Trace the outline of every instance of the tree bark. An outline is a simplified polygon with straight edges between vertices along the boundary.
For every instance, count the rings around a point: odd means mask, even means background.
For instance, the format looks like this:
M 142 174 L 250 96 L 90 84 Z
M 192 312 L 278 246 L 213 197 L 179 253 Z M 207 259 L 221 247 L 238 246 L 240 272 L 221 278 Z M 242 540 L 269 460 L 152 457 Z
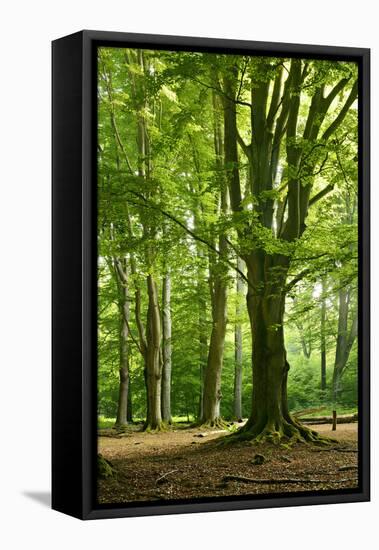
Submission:
M 213 299 L 214 303 L 212 318 L 213 323 L 210 340 L 207 364 L 204 380 L 203 405 L 203 412 L 201 424 L 205 424 L 213 427 L 222 424 L 220 413 L 221 389 L 221 375 L 223 363 L 224 344 L 226 331 L 227 315 L 226 307 L 227 303 L 227 290 L 225 282 L 218 280 L 215 284 L 214 295 Z
M 321 307 L 321 331 L 320 329 L 321 335 L 321 347 L 320 345 L 321 353 L 321 390 L 324 391 L 326 390 L 326 337 L 325 333 L 326 315 L 326 311 L 325 288 L 325 279 L 322 282 Z
M 120 428 L 128 424 L 128 407 L 129 385 L 129 343 L 128 345 L 130 312 L 128 288 L 128 273 L 126 265 L 126 261 L 122 262 L 118 259 L 114 259 L 114 270 L 117 283 L 118 293 L 119 327 L 119 390 L 118 403 L 115 427 Z
M 249 285 L 247 296 L 247 306 L 253 338 L 252 343 L 253 386 L 251 413 L 247 423 L 239 432 L 242 437 L 249 439 L 266 440 L 276 443 L 280 441 L 282 437 L 303 441 L 312 441 L 318 439 L 317 433 L 303 426 L 291 416 L 288 409 L 287 390 L 287 380 L 289 368 L 284 339 L 285 284 L 287 275 L 289 262 L 287 257 L 280 255 L 268 255 L 259 250 L 245 258 L 247 264 Z
M 129 423 L 133 423 L 133 410 L 132 391 L 130 375 L 130 372 L 129 374 L 129 382 L 128 391 L 127 410 L 127 422 Z
M 338 401 L 341 390 L 341 382 L 342 376 L 346 368 L 351 350 L 357 335 L 358 323 L 357 313 L 354 314 L 349 329 L 349 313 L 351 301 L 351 290 L 345 287 L 340 289 L 338 297 L 339 302 L 338 327 L 337 341 L 332 382 L 332 395 L 334 404 Z
M 241 317 L 243 309 L 243 305 L 241 303 L 241 297 L 243 293 L 244 285 L 242 280 L 238 273 L 237 274 L 236 290 L 237 296 L 236 314 L 235 335 L 235 360 L 234 383 L 234 407 L 233 405 L 234 418 L 238 421 L 242 421 L 242 376 L 243 372 L 242 367 L 243 356 L 242 333 L 242 328 Z M 237 260 L 237 267 L 241 272 L 244 268 L 244 263 L 239 257 Z
M 162 335 L 161 324 L 161 319 L 158 301 L 158 293 L 156 283 L 152 275 L 147 276 L 148 298 L 147 327 L 145 370 L 146 376 L 145 375 L 147 394 L 147 417 L 144 425 L 145 430 L 158 430 L 162 428 L 161 405 L 161 379 L 162 375 L 161 342 Z
M 198 419 L 200 420 L 203 418 L 204 410 L 204 379 L 206 370 L 207 360 L 208 341 L 207 334 L 207 325 L 206 321 L 207 317 L 207 306 L 205 298 L 200 295 L 203 291 L 201 283 L 200 281 L 198 286 L 200 298 L 199 299 L 199 376 L 200 380 L 199 397 Z
M 212 326 L 207 363 L 204 379 L 203 402 L 203 412 L 200 423 L 211 427 L 224 425 L 220 415 L 221 390 L 221 377 L 227 321 L 227 281 L 228 271 L 224 261 L 227 255 L 227 242 L 225 234 L 220 234 L 218 241 L 219 257 L 210 254 L 210 273 L 209 277 L 212 313 Z M 220 195 L 220 210 L 225 214 L 227 210 L 227 192 L 226 181 L 222 174 L 223 162 L 223 145 L 222 130 L 220 118 L 221 103 L 217 95 L 213 94 L 212 98 L 214 111 L 214 131 L 215 163 L 217 170 Z
M 162 382 L 161 409 L 162 407 L 162 420 L 171 425 L 171 372 L 172 366 L 171 357 L 172 353 L 171 348 L 171 279 L 169 274 L 166 274 L 163 279 L 162 298 L 162 326 L 163 334 L 162 347 L 163 359 Z

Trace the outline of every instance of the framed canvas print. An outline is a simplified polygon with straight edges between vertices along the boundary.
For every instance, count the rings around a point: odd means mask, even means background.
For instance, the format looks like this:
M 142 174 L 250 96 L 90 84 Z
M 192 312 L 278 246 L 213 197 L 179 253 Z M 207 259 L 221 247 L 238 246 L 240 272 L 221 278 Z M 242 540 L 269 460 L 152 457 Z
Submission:
M 83 519 L 329 503 L 368 501 L 369 490 L 369 53 L 367 49 L 85 31 L 53 41 L 53 508 Z

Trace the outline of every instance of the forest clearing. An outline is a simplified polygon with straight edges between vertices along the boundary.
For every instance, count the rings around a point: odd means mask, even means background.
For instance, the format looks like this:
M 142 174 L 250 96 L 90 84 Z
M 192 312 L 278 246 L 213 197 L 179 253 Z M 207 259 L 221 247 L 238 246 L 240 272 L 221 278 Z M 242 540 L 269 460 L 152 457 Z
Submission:
M 99 480 L 99 503 L 147 501 L 241 495 L 254 495 L 259 494 L 353 488 L 357 486 L 357 423 L 339 424 L 336 431 L 332 432 L 330 424 L 312 425 L 313 429 L 326 436 L 332 436 L 339 442 L 325 448 L 300 445 L 295 447 L 277 446 L 266 444 L 252 445 L 245 441 L 233 447 L 232 453 L 229 447 L 217 444 L 226 433 L 220 430 L 203 432 L 196 428 L 184 428 L 149 434 L 139 431 L 128 431 L 126 437 L 99 437 L 99 452 L 114 466 L 115 474 L 111 478 Z M 281 483 L 252 483 L 241 480 L 227 480 L 227 475 L 258 480 L 281 480 Z M 304 480 L 296 483 L 288 483 L 288 480 Z M 264 457 L 261 465 L 256 455 Z
M 359 385 L 358 303 L 358 66 L 355 62 L 214 53 L 102 47 L 98 49 L 98 371 L 99 465 L 98 502 L 105 503 L 216 497 L 292 492 L 339 490 L 357 487 L 357 425 Z M 335 432 L 323 417 L 333 411 L 350 416 L 354 423 L 338 424 Z M 300 413 L 319 415 L 318 425 L 304 421 Z M 110 425 L 102 426 L 102 418 L 110 418 Z

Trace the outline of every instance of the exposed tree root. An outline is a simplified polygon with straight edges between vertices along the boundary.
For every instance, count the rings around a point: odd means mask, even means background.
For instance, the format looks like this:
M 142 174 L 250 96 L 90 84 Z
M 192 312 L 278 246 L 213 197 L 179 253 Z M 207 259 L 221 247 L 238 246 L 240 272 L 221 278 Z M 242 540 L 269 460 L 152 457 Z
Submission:
M 217 428 L 222 430 L 226 430 L 229 428 L 229 424 L 224 420 L 220 417 L 218 417 L 212 421 L 200 422 L 192 426 L 201 429 L 212 429 Z
M 166 422 L 160 421 L 160 422 L 153 425 L 145 423 L 142 429 L 143 432 L 150 433 L 154 433 L 166 431 L 170 429 L 170 427 Z
M 119 424 L 115 423 L 113 427 L 113 429 L 117 431 L 118 433 L 122 433 L 126 431 L 128 428 L 128 424 Z
M 275 479 L 258 479 L 235 475 L 227 475 L 221 480 L 225 482 L 233 481 L 245 483 L 264 484 L 298 484 L 327 483 L 341 483 L 353 481 L 356 481 L 356 478 L 351 478 L 335 480 L 325 479 L 301 479 L 303 478 L 295 479 L 281 479 L 283 478 Z
M 270 443 L 278 445 L 281 444 L 292 445 L 296 443 L 310 443 L 316 445 L 329 445 L 338 442 L 334 439 L 322 436 L 315 431 L 303 425 L 296 420 L 291 418 L 289 421 L 282 419 L 280 423 L 270 422 L 270 421 L 265 424 L 253 424 L 248 421 L 246 425 L 224 439 L 223 443 L 236 443 L 242 441 L 247 441 L 259 443 Z

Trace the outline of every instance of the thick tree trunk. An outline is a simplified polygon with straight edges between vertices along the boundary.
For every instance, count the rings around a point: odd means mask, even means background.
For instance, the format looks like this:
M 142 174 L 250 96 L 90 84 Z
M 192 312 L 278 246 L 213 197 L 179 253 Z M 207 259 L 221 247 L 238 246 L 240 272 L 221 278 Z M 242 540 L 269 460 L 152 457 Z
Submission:
M 265 440 L 277 443 L 283 438 L 302 441 L 318 439 L 317 433 L 303 426 L 289 414 L 287 398 L 287 380 L 289 368 L 284 339 L 285 284 L 288 267 L 288 259 L 283 256 L 269 256 L 260 251 L 247 257 L 249 287 L 247 295 L 247 304 L 252 334 L 253 391 L 252 396 L 252 411 L 247 423 L 236 435 L 249 439 Z
M 240 301 L 244 286 L 241 277 L 237 274 L 236 290 L 237 292 L 236 319 L 235 330 L 235 360 L 234 383 L 234 403 L 233 410 L 234 418 L 238 421 L 242 421 L 242 363 L 243 357 L 242 334 L 242 324 L 240 318 L 243 310 L 243 306 Z M 237 261 L 237 268 L 241 271 L 245 268 L 242 260 L 239 257 Z
M 145 361 L 145 377 L 147 393 L 147 416 L 144 428 L 147 430 L 158 430 L 162 428 L 161 405 L 161 381 L 162 371 L 161 348 L 161 339 L 162 335 L 161 324 L 161 318 L 159 309 L 157 285 L 151 274 L 147 277 L 148 297 L 147 332 L 146 344 L 147 342 Z
M 170 275 L 168 274 L 163 278 L 162 299 L 162 322 L 163 336 L 162 345 L 163 359 L 162 382 L 161 408 L 162 416 L 162 420 L 171 425 L 171 370 L 172 368 L 171 359 L 171 282 Z

